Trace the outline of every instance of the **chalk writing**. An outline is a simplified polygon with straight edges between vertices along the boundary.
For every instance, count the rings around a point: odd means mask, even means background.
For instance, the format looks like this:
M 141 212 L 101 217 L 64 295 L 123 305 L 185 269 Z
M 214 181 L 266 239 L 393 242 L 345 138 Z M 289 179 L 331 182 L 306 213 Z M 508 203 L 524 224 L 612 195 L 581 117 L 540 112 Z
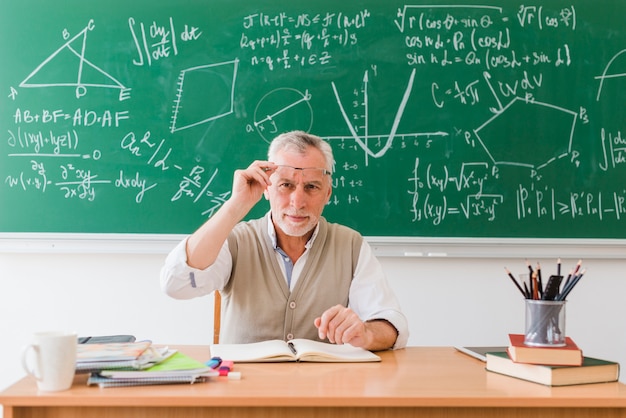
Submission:
M 7 66 L 0 76 L 0 199 L 3 203 L 0 231 L 135 232 L 191 233 L 231 197 L 232 171 L 266 158 L 267 145 L 278 133 L 299 129 L 317 134 L 333 146 L 335 158 L 332 179 L 333 190 L 325 214 L 331 221 L 348 224 L 366 235 L 422 236 L 623 237 L 626 232 L 626 189 L 620 180 L 626 170 L 626 144 L 622 93 L 626 85 L 626 33 L 616 17 L 626 12 L 620 3 L 606 10 L 583 1 L 523 3 L 507 0 L 495 5 L 461 2 L 315 2 L 307 6 L 280 1 L 263 6 L 248 0 L 217 0 L 208 7 L 190 4 L 136 2 L 124 7 L 95 3 L 88 8 L 76 0 L 69 0 L 68 9 L 76 8 L 78 20 L 48 5 L 34 11 L 18 2 L 5 11 L 13 17 L 0 28 L 0 57 Z M 46 224 L 35 215 L 37 207 L 50 207 L 51 221 Z M 251 216 L 268 210 L 263 199 Z
M 243 18 L 243 30 L 239 45 L 242 50 L 252 52 L 250 62 L 253 66 L 264 65 L 271 71 L 279 69 L 287 70 L 305 67 L 314 67 L 332 65 L 334 60 L 331 50 L 335 48 L 348 48 L 357 46 L 359 32 L 366 28 L 371 14 L 366 8 L 353 15 L 348 15 L 341 12 L 336 13 L 330 12 L 312 15 L 307 13 L 300 14 L 296 16 L 283 13 L 272 15 L 261 13 L 254 13 Z

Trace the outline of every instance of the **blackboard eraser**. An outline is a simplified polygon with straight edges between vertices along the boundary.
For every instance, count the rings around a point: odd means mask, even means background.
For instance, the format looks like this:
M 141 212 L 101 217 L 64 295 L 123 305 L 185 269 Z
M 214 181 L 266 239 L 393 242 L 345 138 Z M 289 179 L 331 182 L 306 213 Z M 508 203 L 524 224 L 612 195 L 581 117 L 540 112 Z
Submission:
M 404 254 L 404 256 L 409 257 L 422 257 L 424 254 L 421 252 L 409 252 L 405 251 Z

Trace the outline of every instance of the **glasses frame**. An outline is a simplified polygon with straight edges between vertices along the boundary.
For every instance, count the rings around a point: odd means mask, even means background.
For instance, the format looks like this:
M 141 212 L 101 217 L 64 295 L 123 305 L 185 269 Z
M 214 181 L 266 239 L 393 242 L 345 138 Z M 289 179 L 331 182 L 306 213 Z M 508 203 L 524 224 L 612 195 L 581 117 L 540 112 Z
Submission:
M 327 175 L 332 176 L 332 172 L 324 168 L 318 167 L 294 167 L 289 165 L 279 164 L 275 166 L 277 166 L 277 170 L 274 172 L 278 172 L 278 168 L 285 167 L 283 168 L 288 168 L 299 171 L 303 173 L 307 170 L 321 170 L 323 175 Z

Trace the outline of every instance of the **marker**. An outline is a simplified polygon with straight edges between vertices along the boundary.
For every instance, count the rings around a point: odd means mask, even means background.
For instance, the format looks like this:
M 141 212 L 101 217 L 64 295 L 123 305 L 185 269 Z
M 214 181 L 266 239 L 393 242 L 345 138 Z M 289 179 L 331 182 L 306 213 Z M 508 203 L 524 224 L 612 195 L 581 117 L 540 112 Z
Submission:
M 218 371 L 220 376 L 228 376 L 231 371 L 233 370 L 234 366 L 234 365 L 233 361 L 229 361 L 225 360 L 221 364 Z
M 217 368 L 221 365 L 222 361 L 223 360 L 219 357 L 212 357 L 210 360 L 205 363 L 206 365 L 212 369 L 216 369 Z

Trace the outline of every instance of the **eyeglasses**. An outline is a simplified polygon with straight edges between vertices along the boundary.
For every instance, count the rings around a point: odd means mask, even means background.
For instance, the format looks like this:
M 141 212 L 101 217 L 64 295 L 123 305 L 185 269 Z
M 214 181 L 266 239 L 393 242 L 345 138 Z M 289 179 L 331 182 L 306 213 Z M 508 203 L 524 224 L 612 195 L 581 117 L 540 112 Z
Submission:
M 310 180 L 322 180 L 325 175 L 332 175 L 332 173 L 325 168 L 313 167 L 304 167 L 306 168 L 287 166 L 289 165 L 277 165 L 276 172 L 280 178 L 285 178 L 292 179 L 296 177 L 296 174 L 300 173 L 303 179 Z
M 324 188 L 324 184 L 325 176 L 329 176 L 333 173 L 324 168 L 314 167 L 308 167 L 304 168 L 285 165 L 277 165 L 277 168 L 273 175 L 277 176 L 277 181 L 274 182 L 279 192 L 284 193 L 290 193 L 296 189 L 298 183 L 303 183 L 305 191 L 312 195 L 320 193 Z

